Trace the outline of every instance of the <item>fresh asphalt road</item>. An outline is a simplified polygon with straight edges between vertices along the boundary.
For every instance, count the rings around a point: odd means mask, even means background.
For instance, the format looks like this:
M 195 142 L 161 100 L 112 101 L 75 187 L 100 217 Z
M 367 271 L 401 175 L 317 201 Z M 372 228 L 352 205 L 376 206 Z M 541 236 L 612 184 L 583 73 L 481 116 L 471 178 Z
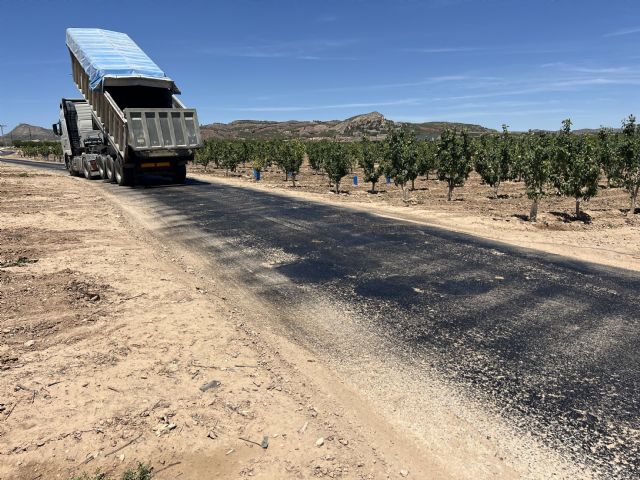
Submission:
M 46 162 L 26 160 L 20 160 L 5 158 L 1 158 L 6 155 L 10 155 L 16 152 L 11 151 L 6 151 L 0 150 L 0 160 L 5 163 L 16 165 L 25 165 L 39 168 L 48 170 L 61 171 L 66 171 L 65 167 L 63 163 Z
M 351 311 L 367 317 L 401 349 L 410 349 L 413 355 L 427 355 L 445 377 L 492 401 L 504 417 L 549 445 L 600 470 L 604 477 L 637 478 L 640 473 L 640 365 L 638 353 L 640 304 L 640 275 L 635 272 L 594 265 L 518 248 L 444 230 L 327 205 L 223 184 L 190 181 L 183 187 L 122 189 L 123 195 L 148 199 L 185 219 L 175 229 L 192 224 L 218 244 L 232 245 L 237 252 L 281 251 L 288 260 L 274 265 L 274 269 L 294 284 L 308 288 L 292 291 L 271 284 L 263 293 L 274 301 L 290 305 L 318 292 L 351 307 Z M 247 284 L 258 280 L 247 272 Z M 235 259 L 227 258 L 230 268 Z

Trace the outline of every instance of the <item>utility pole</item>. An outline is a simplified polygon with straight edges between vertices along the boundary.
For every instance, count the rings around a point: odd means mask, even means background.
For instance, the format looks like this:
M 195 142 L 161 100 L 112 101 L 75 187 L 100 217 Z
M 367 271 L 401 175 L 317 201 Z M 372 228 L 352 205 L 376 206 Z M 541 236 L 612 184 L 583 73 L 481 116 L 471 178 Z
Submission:
M 3 147 L 6 143 L 4 136 L 4 128 L 8 126 L 0 123 L 0 137 L 2 138 L 2 141 Z

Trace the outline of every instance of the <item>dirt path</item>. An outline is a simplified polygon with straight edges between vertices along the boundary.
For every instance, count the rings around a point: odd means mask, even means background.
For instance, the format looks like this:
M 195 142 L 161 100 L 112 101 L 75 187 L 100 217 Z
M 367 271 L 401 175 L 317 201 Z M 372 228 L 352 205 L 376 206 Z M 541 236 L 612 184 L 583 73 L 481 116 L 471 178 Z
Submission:
M 181 253 L 168 249 L 116 207 L 105 207 L 105 197 L 90 182 L 24 168 L 0 165 L 0 369 L 0 479 L 63 478 L 98 469 L 116 475 L 140 461 L 153 465 L 158 478 L 402 478 L 451 477 L 446 468 L 421 455 L 415 445 L 392 429 L 353 391 L 307 353 L 292 347 L 281 353 L 250 321 L 255 312 L 244 312 L 226 292 L 230 288 L 191 269 Z M 267 450 L 248 441 L 261 443 L 268 436 Z M 218 381 L 204 393 L 200 387 Z

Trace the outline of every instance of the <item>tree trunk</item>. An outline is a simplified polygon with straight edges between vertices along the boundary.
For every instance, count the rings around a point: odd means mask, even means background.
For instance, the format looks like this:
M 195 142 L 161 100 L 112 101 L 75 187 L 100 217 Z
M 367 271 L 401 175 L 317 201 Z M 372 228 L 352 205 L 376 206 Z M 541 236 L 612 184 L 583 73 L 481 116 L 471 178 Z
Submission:
M 293 172 L 291 174 L 292 182 L 294 189 L 296 186 L 295 179 L 296 175 L 295 172 Z
M 453 192 L 454 188 L 454 186 L 453 184 L 449 184 L 448 186 L 447 201 L 452 201 Z
M 403 202 L 408 200 L 408 187 L 407 189 L 406 183 L 401 183 L 403 184 L 400 184 L 402 191 Z
M 537 220 L 538 206 L 539 200 L 536 196 L 533 200 L 529 216 L 529 221 L 532 222 L 536 222 Z
M 497 183 L 494 188 L 495 189 L 494 192 L 496 200 L 498 197 L 499 199 L 498 194 L 500 184 L 498 183 Z
M 412 179 L 411 182 L 411 190 L 414 191 L 415 189 L 415 179 Z
M 376 193 L 375 188 L 376 182 L 374 181 L 370 182 L 372 183 L 372 186 L 371 193 L 375 193 L 374 194 Z
M 575 208 L 576 219 L 580 218 L 580 199 L 578 198 L 576 198 L 576 210 Z
M 426 179 L 428 182 L 429 178 L 429 171 L 427 171 L 426 174 Z
M 287 171 L 285 169 L 285 182 L 288 181 L 289 177 L 289 175 Z
M 339 194 L 339 185 L 340 181 L 338 180 L 336 180 L 335 183 L 335 193 L 338 194 Z
M 631 207 L 630 212 L 631 214 L 635 214 L 637 200 L 638 190 L 640 186 L 637 186 L 632 189 L 631 196 Z

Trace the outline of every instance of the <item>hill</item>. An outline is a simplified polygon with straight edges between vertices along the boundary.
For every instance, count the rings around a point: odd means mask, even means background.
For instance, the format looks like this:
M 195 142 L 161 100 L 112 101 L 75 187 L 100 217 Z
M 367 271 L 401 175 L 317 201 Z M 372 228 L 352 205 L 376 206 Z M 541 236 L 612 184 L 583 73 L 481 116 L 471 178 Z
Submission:
M 27 141 L 31 140 L 36 141 L 53 141 L 58 140 L 58 138 L 49 127 L 49 129 L 37 126 L 21 123 L 3 137 L 0 137 L 0 141 L 8 142 L 12 141 Z
M 478 125 L 446 122 L 431 122 L 419 123 L 395 122 L 387 119 L 377 111 L 356 116 L 343 120 L 315 121 L 271 121 L 239 120 L 227 124 L 217 123 L 201 126 L 202 138 L 239 139 L 295 138 L 310 139 L 315 139 L 336 137 L 345 140 L 359 138 L 365 135 L 373 139 L 384 137 L 388 128 L 395 125 L 401 125 L 413 130 L 419 138 L 435 138 L 447 127 L 467 128 L 470 133 L 477 135 L 482 133 L 495 131 Z
M 447 122 L 431 122 L 419 123 L 397 122 L 387 119 L 377 111 L 341 120 L 317 121 L 281 121 L 239 120 L 227 124 L 215 123 L 201 126 L 202 138 L 247 139 L 289 138 L 313 139 L 330 138 L 335 137 L 343 140 L 356 139 L 366 135 L 372 139 L 380 139 L 385 137 L 388 128 L 397 125 L 404 126 L 414 131 L 419 138 L 436 138 L 446 127 L 466 128 L 471 134 L 478 135 L 482 133 L 495 131 L 478 125 Z M 0 138 L 0 141 L 10 142 L 12 140 L 54 141 L 58 139 L 50 129 L 23 123 L 15 127 L 11 132 Z

